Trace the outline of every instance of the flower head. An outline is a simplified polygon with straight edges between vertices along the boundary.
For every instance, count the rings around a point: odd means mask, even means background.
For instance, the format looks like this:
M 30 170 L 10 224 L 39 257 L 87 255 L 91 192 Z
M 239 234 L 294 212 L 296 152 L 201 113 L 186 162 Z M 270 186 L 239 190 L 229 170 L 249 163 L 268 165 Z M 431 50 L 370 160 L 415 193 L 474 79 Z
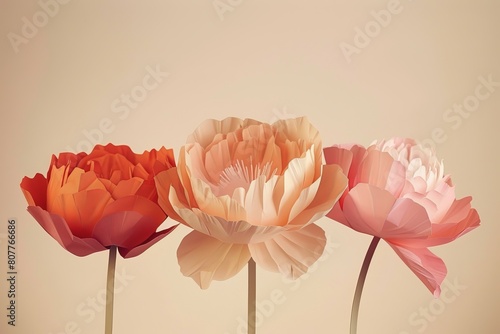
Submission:
M 306 272 L 308 267 L 322 255 L 326 239 L 323 230 L 312 223 L 328 212 L 346 187 L 346 178 L 338 166 L 323 166 L 321 142 L 318 131 L 304 118 L 284 120 L 269 124 L 250 119 L 227 118 L 221 121 L 207 120 L 196 129 L 180 152 L 178 167 L 159 173 L 155 178 L 159 194 L 159 203 L 170 217 L 194 229 L 182 242 L 178 250 L 178 258 L 182 273 L 191 277 L 203 288 L 207 288 L 212 280 L 224 280 L 238 273 L 251 257 L 263 268 L 295 278 Z
M 142 154 L 134 154 L 128 146 L 116 146 L 109 144 L 105 146 L 97 145 L 90 154 L 82 153 L 61 153 L 58 157 L 53 156 L 46 176 L 39 173 L 32 178 L 24 177 L 21 183 L 23 193 L 29 205 L 28 210 L 41 226 L 68 251 L 78 256 L 84 256 L 116 245 L 123 258 L 137 256 L 172 231 L 174 227 L 159 232 L 155 231 L 167 217 L 157 203 L 158 198 L 154 181 L 154 174 L 172 168 L 175 164 L 172 150 L 165 149 L 146 151 Z
M 333 209 L 327 216 L 358 231 L 384 239 L 435 296 L 440 294 L 440 286 L 446 275 L 446 266 L 441 259 L 428 250 L 428 247 L 443 244 L 454 240 L 478 226 L 480 221 L 477 211 L 471 207 L 471 196 L 456 200 L 455 191 L 449 175 L 445 175 L 443 164 L 431 149 L 427 149 L 411 139 L 395 138 L 389 140 L 377 141 L 367 148 L 357 145 L 337 145 L 323 149 L 327 164 L 339 164 L 349 176 L 349 186 Z

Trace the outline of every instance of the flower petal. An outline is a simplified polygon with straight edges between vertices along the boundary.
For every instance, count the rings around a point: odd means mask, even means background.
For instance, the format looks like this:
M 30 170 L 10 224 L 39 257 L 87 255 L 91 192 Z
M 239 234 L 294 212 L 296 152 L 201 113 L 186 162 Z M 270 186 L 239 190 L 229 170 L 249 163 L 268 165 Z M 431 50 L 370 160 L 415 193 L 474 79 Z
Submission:
M 177 213 L 173 206 L 170 196 L 175 197 L 175 198 L 181 207 L 188 207 L 189 203 L 185 195 L 185 192 L 180 180 L 177 170 L 178 166 L 159 173 L 154 178 L 158 195 L 158 203 L 165 213 L 171 218 L 184 224 L 187 224 Z
M 96 224 L 92 232 L 92 236 L 105 246 L 110 246 L 114 245 L 123 248 L 130 249 L 144 242 L 151 236 L 166 218 L 165 214 L 158 205 L 140 196 L 123 197 L 113 202 L 106 207 L 101 218 Z
M 247 264 L 250 258 L 250 253 L 247 245 L 226 243 L 196 231 L 192 231 L 181 242 L 177 251 L 177 256 L 181 271 L 184 275 L 193 278 L 202 289 L 207 289 L 213 280 L 224 280 L 234 276 Z
M 445 182 L 441 180 L 438 184 L 436 188 L 426 193 L 422 194 L 417 192 L 413 192 L 405 194 L 404 197 L 409 198 L 422 205 L 427 211 L 432 222 L 433 223 L 438 223 L 441 221 L 455 201 L 455 190 L 453 186 L 450 186 Z
M 293 231 L 287 231 L 280 234 L 265 242 L 259 243 L 249 244 L 250 253 L 257 264 L 267 270 L 274 272 L 280 272 L 289 278 L 295 279 L 306 273 L 308 269 L 323 253 L 326 242 L 325 232 L 318 226 L 313 223 L 301 229 Z
M 136 177 L 132 177 L 132 178 L 126 180 L 122 180 L 118 182 L 116 186 L 113 190 L 112 197 L 115 199 L 117 199 L 128 196 L 135 195 L 141 187 L 144 182 L 144 180 L 140 178 Z
M 396 199 L 392 194 L 387 191 L 365 183 L 359 183 L 349 192 L 344 201 L 344 206 L 343 211 L 349 227 L 357 231 L 375 236 L 381 237 L 381 232 L 394 204 Z
M 24 177 L 21 182 L 20 186 L 29 206 L 38 206 L 44 209 L 48 208 L 47 207 L 47 188 L 48 182 L 46 178 L 42 174 L 38 173 L 32 178 Z
M 226 195 L 220 196 L 218 197 L 214 195 L 210 187 L 206 183 L 199 179 L 192 179 L 192 189 L 194 198 L 200 210 L 209 215 L 217 216 L 227 220 L 235 221 L 240 220 L 246 220 L 246 210 L 236 201 Z
M 432 228 L 427 211 L 420 205 L 409 199 L 404 199 L 398 198 L 392 208 L 380 233 L 380 237 L 386 239 L 394 238 L 401 239 L 405 238 L 410 239 L 424 239 L 430 236 Z
M 48 210 L 52 213 L 57 214 L 64 218 L 68 225 L 74 235 L 82 238 L 91 236 L 95 225 L 101 217 L 107 205 L 113 201 L 110 195 L 107 191 L 99 189 L 93 189 L 71 194 L 71 193 L 59 195 L 53 199 L 52 209 Z
M 406 181 L 406 172 L 404 166 L 400 163 L 392 158 L 389 153 L 372 150 L 367 152 L 364 158 L 360 164 L 355 179 L 355 184 L 362 183 L 366 183 L 371 185 L 388 191 L 395 196 L 399 196 L 405 185 Z
M 331 210 L 346 188 L 347 186 L 347 179 L 341 168 L 337 165 L 324 165 L 323 168 L 321 179 L 316 195 L 308 207 L 300 213 L 292 220 L 288 224 L 289 227 L 297 227 L 304 226 L 313 222 L 322 217 Z
M 183 208 L 175 207 L 177 213 L 188 226 L 202 233 L 228 243 L 241 243 L 243 244 L 257 242 L 262 242 L 284 231 L 283 227 L 279 226 L 260 226 L 254 225 L 242 220 L 238 221 L 227 221 L 220 217 L 209 215 L 196 208 Z
M 29 206 L 27 210 L 50 236 L 51 235 L 64 249 L 77 256 L 85 256 L 95 252 L 106 250 L 107 249 L 96 240 L 91 238 L 80 238 L 75 236 L 71 231 L 64 219 L 60 215 L 50 213 L 37 206 Z
M 170 227 L 162 231 L 156 232 L 141 244 L 130 249 L 124 248 L 119 248 L 120 255 L 124 258 L 131 258 L 137 256 L 141 254 L 153 245 L 162 239 L 173 231 L 178 225 L 178 224 Z
M 435 255 L 426 248 L 415 248 L 405 247 L 389 243 L 389 244 L 403 261 L 434 295 L 435 297 L 439 297 L 441 291 L 440 286 L 447 274 L 447 270 L 443 260 Z

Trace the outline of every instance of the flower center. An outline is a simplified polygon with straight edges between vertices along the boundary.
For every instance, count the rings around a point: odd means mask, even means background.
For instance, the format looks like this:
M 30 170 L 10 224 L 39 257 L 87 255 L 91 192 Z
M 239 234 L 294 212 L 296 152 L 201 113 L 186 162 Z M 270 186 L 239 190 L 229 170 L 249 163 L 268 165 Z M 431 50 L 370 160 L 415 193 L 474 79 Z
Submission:
M 216 195 L 229 195 L 231 196 L 236 188 L 243 188 L 248 191 L 250 183 L 259 177 L 264 175 L 268 181 L 270 177 L 276 173 L 276 170 L 271 170 L 272 163 L 268 162 L 262 166 L 253 164 L 250 156 L 250 162 L 247 166 L 242 160 L 238 160 L 234 163 L 223 170 L 220 175 L 219 183 L 220 184 L 212 189 L 219 194 Z

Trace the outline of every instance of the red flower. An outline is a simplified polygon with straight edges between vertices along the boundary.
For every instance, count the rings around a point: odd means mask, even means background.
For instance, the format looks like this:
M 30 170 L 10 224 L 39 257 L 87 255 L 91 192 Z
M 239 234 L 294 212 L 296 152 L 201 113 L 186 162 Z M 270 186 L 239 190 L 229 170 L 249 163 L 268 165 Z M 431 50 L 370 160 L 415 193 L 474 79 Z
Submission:
M 38 172 L 33 178 L 24 177 L 20 185 L 28 204 L 28 211 L 49 234 L 65 249 L 78 256 L 84 256 L 116 246 L 124 259 L 137 256 L 171 232 L 177 225 L 158 232 L 155 231 L 167 217 L 157 202 L 158 197 L 154 180 L 155 174 L 175 166 L 173 151 L 165 149 L 146 151 L 142 154 L 134 154 L 128 146 L 116 146 L 109 144 L 105 146 L 97 145 L 89 155 L 83 152 L 77 154 L 69 153 L 60 153 L 58 158 L 54 154 L 46 177 Z

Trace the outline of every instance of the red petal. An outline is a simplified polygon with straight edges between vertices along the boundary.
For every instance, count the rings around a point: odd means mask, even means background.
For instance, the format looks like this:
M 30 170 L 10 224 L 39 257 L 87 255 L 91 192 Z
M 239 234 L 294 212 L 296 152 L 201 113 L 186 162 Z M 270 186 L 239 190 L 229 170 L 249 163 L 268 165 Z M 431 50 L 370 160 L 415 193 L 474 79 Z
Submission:
M 131 258 L 137 256 L 141 254 L 153 245 L 162 239 L 173 231 L 178 225 L 175 225 L 163 230 L 155 233 L 145 241 L 141 244 L 131 249 L 119 248 L 120 255 L 124 258 Z
M 156 230 L 166 218 L 165 214 L 158 205 L 140 196 L 127 196 L 119 199 L 108 205 L 105 209 L 102 216 L 93 229 L 92 236 L 106 246 L 114 245 L 120 247 L 130 249 L 138 246 L 154 234 Z
M 73 234 L 79 237 L 91 237 L 95 225 L 102 216 L 105 211 L 106 206 L 112 202 L 112 199 L 110 195 L 106 190 L 98 189 L 92 189 L 72 194 L 63 194 L 58 196 L 53 199 L 53 203 L 51 208 L 51 213 L 57 214 L 64 218 Z
M 74 236 L 64 219 L 61 216 L 54 214 L 48 212 L 39 207 L 33 206 L 29 206 L 28 211 L 42 227 L 45 231 L 51 235 L 60 245 L 71 253 L 77 256 L 85 256 L 95 252 L 106 250 L 107 249 L 96 240 L 91 238 L 81 238 Z
M 46 178 L 42 174 L 38 173 L 32 178 L 24 177 L 21 182 L 20 186 L 27 201 L 30 206 L 38 206 L 44 209 L 48 208 L 47 207 L 47 188 L 48 182 Z

